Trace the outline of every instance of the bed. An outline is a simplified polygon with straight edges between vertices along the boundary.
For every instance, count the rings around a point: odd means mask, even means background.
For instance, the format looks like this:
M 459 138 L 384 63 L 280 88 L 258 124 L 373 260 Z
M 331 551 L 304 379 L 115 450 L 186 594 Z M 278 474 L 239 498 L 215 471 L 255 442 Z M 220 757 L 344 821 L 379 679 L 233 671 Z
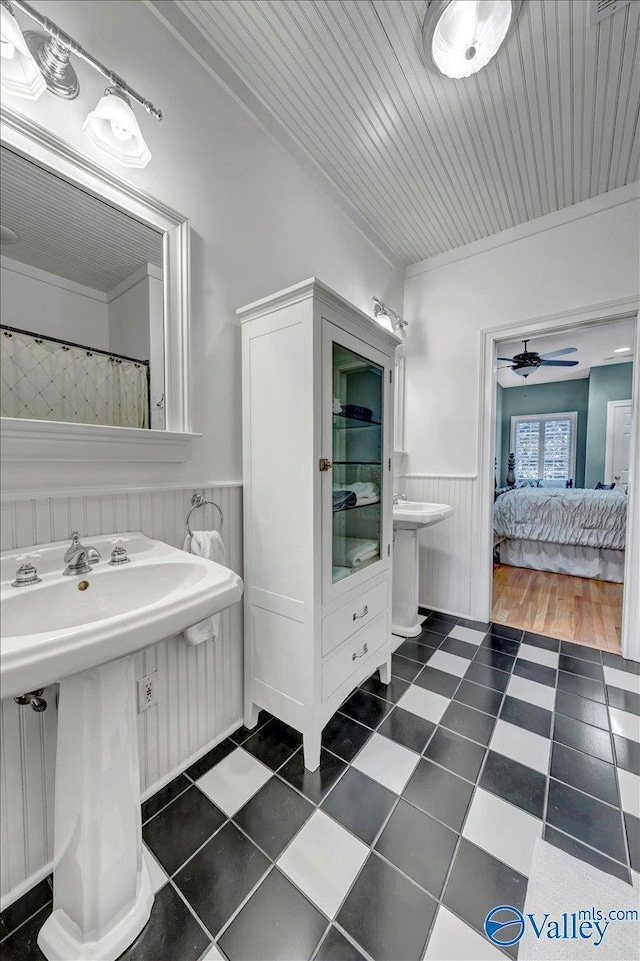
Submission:
M 497 496 L 494 506 L 494 534 L 496 539 L 503 539 L 499 547 L 500 563 L 515 566 L 622 583 L 623 579 L 626 530 L 627 498 L 625 493 L 613 490 L 568 489 L 524 487 L 507 490 Z

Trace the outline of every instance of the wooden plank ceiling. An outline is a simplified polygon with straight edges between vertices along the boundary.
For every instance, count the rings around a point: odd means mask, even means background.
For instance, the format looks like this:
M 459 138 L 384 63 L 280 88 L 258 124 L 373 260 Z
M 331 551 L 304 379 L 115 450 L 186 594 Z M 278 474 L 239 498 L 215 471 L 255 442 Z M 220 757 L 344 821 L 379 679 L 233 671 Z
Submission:
M 588 3 L 581 0 L 526 0 L 515 31 L 490 64 L 470 79 L 453 81 L 427 69 L 420 39 L 426 0 L 179 0 L 179 6 L 218 52 L 406 264 L 414 263 L 639 179 L 640 143 L 640 1 L 634 0 L 594 27 L 588 23 Z

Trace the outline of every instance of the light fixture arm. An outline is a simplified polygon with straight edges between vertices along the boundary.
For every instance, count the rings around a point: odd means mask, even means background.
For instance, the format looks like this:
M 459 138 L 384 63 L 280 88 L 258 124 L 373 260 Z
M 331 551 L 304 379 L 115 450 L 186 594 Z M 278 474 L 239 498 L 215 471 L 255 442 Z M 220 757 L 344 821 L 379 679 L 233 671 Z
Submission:
M 374 318 L 378 318 L 381 313 L 391 318 L 393 330 L 399 330 L 409 326 L 408 322 L 393 310 L 385 305 L 380 299 L 374 296 L 372 299 L 374 303 Z
M 142 106 L 153 118 L 159 121 L 162 119 L 162 111 L 143 97 L 121 78 L 118 74 L 106 67 L 88 52 L 73 38 L 54 23 L 39 13 L 28 3 L 23 0 L 1 0 L 10 11 L 12 6 L 16 7 L 33 20 L 55 41 L 54 48 L 58 51 L 66 50 L 83 60 L 107 79 L 111 85 L 126 93 L 130 99 Z

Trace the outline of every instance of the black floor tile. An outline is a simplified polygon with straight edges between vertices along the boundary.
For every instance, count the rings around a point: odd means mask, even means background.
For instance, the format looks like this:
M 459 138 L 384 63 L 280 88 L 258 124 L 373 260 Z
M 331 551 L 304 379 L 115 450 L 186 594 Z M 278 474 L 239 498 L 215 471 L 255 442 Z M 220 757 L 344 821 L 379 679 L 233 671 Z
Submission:
M 587 754 L 591 755 L 609 763 L 613 763 L 613 756 L 609 732 L 569 717 L 557 713 L 555 719 L 553 736 L 554 740 Z
M 452 697 L 460 682 L 460 678 L 426 665 L 416 679 L 414 683 L 423 688 L 432 691 L 448 698 Z
M 563 850 L 568 854 L 628 883 L 630 879 L 628 868 L 574 839 L 557 830 L 549 825 L 545 825 L 544 840 Z
M 359 751 L 372 735 L 372 730 L 340 714 L 335 714 L 323 730 L 322 739 L 322 746 L 347 762 L 351 762 Z
M 3 941 L 0 950 L 1 961 L 46 961 L 45 957 L 37 944 L 37 937 L 41 928 L 45 921 L 52 912 L 52 903 L 50 903 L 23 924 Z
M 436 909 L 436 902 L 392 866 L 373 853 L 365 864 L 338 915 L 337 921 L 371 957 L 379 961 L 407 961 L 421 958 Z
M 520 642 L 524 632 L 520 629 L 505 625 L 500 624 L 495 622 L 491 622 L 489 628 L 489 632 L 498 636 Z
M 610 686 L 607 686 L 608 703 L 612 707 L 640 716 L 640 695 L 632 692 Z
M 422 664 L 406 658 L 394 653 L 392 656 L 392 675 L 393 675 L 411 683 L 422 669 Z
M 506 696 L 501 707 L 500 718 L 508 722 L 545 737 L 550 737 L 552 716 L 552 712 L 514 697 Z
M 428 618 L 430 616 L 436 613 L 433 609 L 427 608 L 419 604 L 418 609 L 419 614 L 424 618 Z
M 478 931 L 483 932 L 484 920 L 491 909 L 500 905 L 512 905 L 523 911 L 527 884 L 527 879 L 513 869 L 463 838 L 456 854 L 452 870 L 443 897 L 443 903 Z M 504 948 L 508 953 L 515 957 L 517 952 L 514 948 Z
M 619 809 L 609 806 L 558 781 L 550 779 L 546 819 L 549 824 L 621 862 L 626 862 L 625 847 Z
M 182 773 L 149 798 L 142 805 L 142 819 L 143 823 L 152 817 L 189 787 L 191 783 Z
M 617 765 L 625 770 L 640 776 L 640 744 L 618 735 L 613 735 L 616 760 Z
M 421 811 L 401 799 L 384 829 L 376 845 L 376 850 L 417 882 L 437 899 L 441 894 L 457 841 L 458 835 Z
M 560 654 L 559 661 L 559 670 L 572 673 L 601 682 L 603 681 L 603 669 L 601 665 L 564 654 Z
M 427 646 L 433 649 L 438 649 L 446 639 L 447 632 L 439 632 L 435 630 L 429 630 L 425 626 L 420 634 L 413 640 L 422 645 Z
M 275 868 L 262 883 L 219 939 L 219 946 L 230 961 L 303 961 L 310 958 L 327 928 L 327 919 Z
M 155 897 L 149 921 L 132 945 L 119 957 L 118 961 L 157 961 L 161 958 L 180 958 L 180 961 L 197 961 L 211 942 L 196 919 L 171 884 L 166 884 Z
M 447 637 L 442 644 L 440 649 L 449 653 L 471 660 L 475 655 L 477 651 L 477 646 L 468 642 L 451 637 Z
M 411 639 L 407 639 L 396 649 L 396 654 L 422 664 L 426 664 L 434 652 L 434 648 L 421 644 L 416 641 Z
M 361 686 L 361 690 L 390 702 L 396 703 L 409 687 L 409 682 L 400 679 L 392 676 L 390 683 L 387 685 L 381 682 L 377 674 L 365 681 Z
M 354 768 L 350 768 L 343 778 L 321 805 L 322 809 L 347 828 L 368 845 L 372 844 L 397 800 L 397 796 L 383 786 L 372 780 Z
M 443 716 L 440 723 L 447 728 L 486 746 L 489 742 L 496 720 L 494 716 L 481 713 L 459 702 L 452 701 Z
M 591 795 L 614 805 L 619 805 L 619 799 L 617 783 L 614 766 L 598 759 L 574 750 L 554 741 L 552 750 L 551 767 L 550 773 L 552 777 Z
M 521 808 L 536 817 L 542 818 L 543 814 L 546 779 L 544 775 L 518 762 L 490 750 L 479 782 L 479 786 Z
M 3 911 L 0 915 L 0 940 L 4 939 L 11 932 L 35 913 L 52 902 L 52 889 L 47 879 L 43 879 L 25 894 Z
M 421 760 L 404 790 L 403 797 L 417 807 L 441 821 L 456 831 L 460 831 L 473 791 L 473 785 L 429 761 Z
M 209 838 L 226 820 L 225 815 L 194 785 L 180 796 L 142 828 L 143 839 L 168 873 L 173 874 L 193 852 Z
M 443 727 L 439 727 L 427 747 L 424 756 L 475 784 L 485 753 L 485 748 Z
M 536 633 L 524 631 L 523 642 L 547 650 L 558 653 L 560 645 L 560 640 Z
M 602 652 L 602 661 L 605 666 L 612 667 L 618 670 L 637 675 L 640 675 L 640 662 L 635 661 L 624 658 L 620 655 L 613 654 L 609 652 Z
M 465 679 L 501 692 L 504 692 L 508 683 L 510 675 L 504 672 L 486 664 L 478 661 L 474 661 L 467 670 L 465 675 Z
M 474 659 L 474 663 L 480 664 L 493 669 L 498 670 L 504 673 L 510 673 L 513 667 L 515 660 L 514 656 L 497 650 L 487 646 L 481 645 L 478 650 Z
M 392 708 L 392 703 L 361 690 L 357 690 L 340 706 L 340 712 L 354 720 L 372 729 L 376 729 Z
M 563 690 L 601 703 L 605 703 L 605 688 L 604 683 L 570 673 L 560 670 L 558 674 L 558 690 Z
M 457 624 L 458 618 L 451 615 L 434 614 L 428 617 L 428 618 L 423 624 L 423 629 L 441 633 L 447 635 L 453 628 Z
M 320 947 L 315 957 L 315 961 L 365 961 L 364 956 L 346 939 L 342 933 L 332 926 L 329 930 Z
M 485 633 L 490 629 L 490 622 L 486 622 L 462 618 L 458 618 L 458 626 L 462 626 Z
M 607 731 L 609 730 L 609 720 L 606 706 L 599 702 L 575 695 L 565 691 L 558 690 L 555 708 L 557 713 L 574 718 L 581 721 L 601 728 Z
M 518 657 L 516 661 L 513 673 L 519 676 L 554 688 L 556 683 L 556 670 L 548 666 L 535 663 L 522 658 Z
M 276 859 L 314 811 L 314 806 L 290 787 L 277 778 L 272 778 L 235 814 L 233 819 L 254 842 L 274 860 Z
M 278 770 L 302 744 L 302 735 L 286 724 L 275 718 L 266 723 L 263 727 L 244 742 L 243 749 L 249 752 L 257 759 L 273 770 Z
M 560 647 L 560 654 L 567 655 L 580 659 L 590 661 L 597 664 L 602 664 L 601 652 L 597 649 L 588 646 L 562 640 Z
M 210 932 L 215 937 L 270 866 L 270 862 L 246 836 L 229 821 L 175 876 L 175 882 Z
M 497 715 L 502 699 L 502 693 L 473 683 L 463 679 L 454 696 L 454 700 L 464 703 L 468 706 L 492 715 Z
M 346 762 L 328 751 L 321 749 L 320 764 L 316 771 L 310 772 L 304 765 L 304 757 L 302 749 L 296 752 L 279 771 L 279 775 L 300 791 L 315 804 L 319 804 L 334 785 L 347 766 Z
M 272 715 L 268 712 L 264 710 L 259 710 L 257 723 L 255 727 L 250 729 L 245 727 L 244 725 L 240 727 L 230 735 L 231 740 L 235 741 L 236 744 L 241 744 L 251 736 L 257 732 L 266 722 L 272 718 Z
M 629 848 L 630 860 L 631 865 L 634 871 L 640 871 L 640 820 L 630 814 L 624 813 L 624 820 Z
M 227 739 L 216 746 L 187 769 L 186 774 L 194 781 L 201 777 L 231 753 L 237 748 L 237 743 L 228 737 Z
M 422 753 L 424 749 L 436 728 L 435 724 L 399 707 L 395 707 L 391 713 L 385 720 L 378 730 L 378 733 L 418 753 Z
M 481 647 L 486 648 L 515 657 L 520 649 L 520 642 L 489 632 L 482 642 Z

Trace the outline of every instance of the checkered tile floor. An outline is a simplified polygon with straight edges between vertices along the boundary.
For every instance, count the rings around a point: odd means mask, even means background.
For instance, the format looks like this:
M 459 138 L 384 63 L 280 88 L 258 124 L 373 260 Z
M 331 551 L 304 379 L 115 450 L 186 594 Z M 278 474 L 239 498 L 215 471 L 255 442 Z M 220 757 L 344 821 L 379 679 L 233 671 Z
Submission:
M 419 638 L 403 642 L 393 658 L 393 681 L 386 687 L 374 675 L 349 697 L 324 731 L 321 767 L 314 775 L 304 770 L 300 735 L 263 711 L 256 731 L 239 730 L 143 804 L 143 834 L 157 895 L 150 922 L 123 958 L 174 961 L 205 959 L 394 959 L 505 958 L 481 933 L 488 909 L 505 902 L 523 908 L 534 842 L 538 836 L 628 883 L 631 869 L 640 872 L 640 666 L 612 654 L 499 626 L 428 614 Z M 3 960 L 42 958 L 34 940 L 51 907 L 49 888 L 45 881 L 2 915 Z

